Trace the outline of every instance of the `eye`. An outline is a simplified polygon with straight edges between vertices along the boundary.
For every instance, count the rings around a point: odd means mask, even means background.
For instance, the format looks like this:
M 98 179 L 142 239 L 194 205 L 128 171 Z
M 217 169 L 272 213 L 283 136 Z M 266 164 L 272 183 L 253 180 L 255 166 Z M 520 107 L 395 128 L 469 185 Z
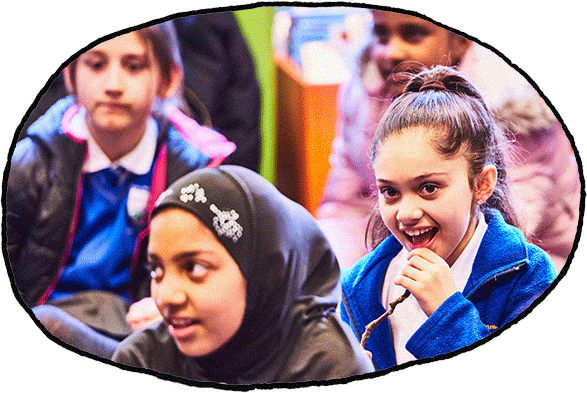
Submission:
M 386 187 L 381 187 L 379 190 L 379 192 L 384 198 L 389 199 L 397 197 L 399 194 L 399 192 L 395 189 L 391 187 Z
M 198 261 L 187 261 L 183 267 L 187 273 L 190 278 L 195 281 L 201 281 L 205 279 L 208 274 L 210 270 L 208 267 Z
M 148 67 L 148 63 L 147 59 L 143 58 L 136 58 L 134 57 L 130 59 L 126 59 L 124 62 L 124 65 L 127 70 L 132 73 L 137 73 L 147 68 Z
M 105 68 L 106 63 L 104 60 L 97 58 L 89 58 L 84 61 L 84 65 L 94 71 L 99 71 Z
M 377 40 L 380 44 L 385 45 L 389 40 L 390 36 L 390 32 L 388 28 L 384 25 L 380 24 L 376 24 L 373 28 L 373 35 Z
M 149 272 L 151 279 L 156 281 L 160 281 L 163 277 L 164 272 L 162 267 L 158 264 L 151 262 L 147 263 L 147 268 Z
M 136 62 L 135 62 L 128 64 L 127 67 L 131 72 L 137 72 L 146 68 L 145 64 Z
M 420 190 L 421 194 L 425 196 L 430 196 L 437 192 L 437 191 L 439 188 L 437 185 L 433 184 L 426 184 L 422 186 Z
M 421 43 L 430 33 L 427 29 L 417 25 L 406 25 L 401 28 L 400 33 L 403 40 L 408 43 L 414 45 Z

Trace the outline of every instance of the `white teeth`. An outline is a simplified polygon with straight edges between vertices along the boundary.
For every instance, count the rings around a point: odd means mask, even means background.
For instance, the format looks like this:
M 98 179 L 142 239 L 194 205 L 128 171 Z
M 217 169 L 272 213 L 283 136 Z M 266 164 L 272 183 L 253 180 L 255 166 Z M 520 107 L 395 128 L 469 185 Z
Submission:
M 426 229 L 404 230 L 405 233 L 409 236 L 417 236 L 432 230 L 432 228 L 428 228 Z

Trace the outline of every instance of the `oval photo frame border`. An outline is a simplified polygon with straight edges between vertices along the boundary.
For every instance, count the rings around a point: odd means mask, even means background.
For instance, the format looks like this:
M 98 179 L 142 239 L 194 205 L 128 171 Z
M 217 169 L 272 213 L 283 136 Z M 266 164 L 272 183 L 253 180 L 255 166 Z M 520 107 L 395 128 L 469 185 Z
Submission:
M 469 35 L 438 22 L 420 13 L 403 9 L 376 5 L 345 3 L 330 3 L 328 6 L 346 6 L 360 8 L 373 8 L 410 14 L 429 21 L 439 26 L 463 36 L 495 53 L 529 82 L 552 111 L 562 126 L 571 145 L 577 161 L 581 185 L 581 197 L 579 211 L 579 221 L 573 247 L 565 265 L 553 283 L 536 301 L 517 317 L 497 332 L 486 338 L 482 339 L 471 345 L 454 352 L 430 359 L 422 359 L 410 362 L 384 370 L 364 375 L 336 380 L 289 384 L 253 385 L 239 386 L 189 381 L 179 378 L 142 369 L 127 367 L 101 358 L 95 357 L 52 338 L 37 321 L 33 319 L 49 338 L 70 350 L 79 353 L 84 356 L 127 370 L 154 375 L 163 379 L 193 386 L 235 390 L 244 390 L 274 388 L 286 388 L 343 384 L 351 381 L 374 378 L 415 365 L 428 363 L 453 357 L 463 352 L 467 352 L 493 339 L 528 315 L 531 311 L 549 295 L 567 273 L 578 246 L 582 230 L 585 202 L 585 183 L 580 156 L 573 137 L 557 110 L 532 79 L 524 71 L 493 47 Z M 8 152 L 8 160 L 12 156 L 21 128 L 40 99 L 52 82 L 59 74 L 65 66 L 82 53 L 101 42 L 122 34 L 147 26 L 184 16 L 204 13 L 241 10 L 264 6 L 293 5 L 301 4 L 308 7 L 324 7 L 326 3 L 256 3 L 240 6 L 230 6 L 218 8 L 176 13 L 131 27 L 114 32 L 95 40 L 68 58 L 50 78 L 38 94 L 17 128 Z M 12 274 L 8 269 L 13 292 L 21 305 L 32 316 L 32 312 L 24 304 L 17 293 Z M 5 208 L 5 198 L 4 194 L 10 163 L 8 162 L 4 172 L 2 202 Z M 5 234 L 3 240 L 3 250 L 6 266 L 7 266 L 5 246 Z

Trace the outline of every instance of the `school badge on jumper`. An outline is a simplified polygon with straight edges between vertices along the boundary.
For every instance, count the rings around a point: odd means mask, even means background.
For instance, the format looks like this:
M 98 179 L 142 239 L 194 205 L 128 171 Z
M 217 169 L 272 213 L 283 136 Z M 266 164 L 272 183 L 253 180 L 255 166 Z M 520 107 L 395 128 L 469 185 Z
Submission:
M 147 217 L 147 206 L 150 194 L 149 186 L 132 185 L 128 194 L 127 209 L 127 213 L 133 226 L 136 228 L 141 229 L 146 225 Z

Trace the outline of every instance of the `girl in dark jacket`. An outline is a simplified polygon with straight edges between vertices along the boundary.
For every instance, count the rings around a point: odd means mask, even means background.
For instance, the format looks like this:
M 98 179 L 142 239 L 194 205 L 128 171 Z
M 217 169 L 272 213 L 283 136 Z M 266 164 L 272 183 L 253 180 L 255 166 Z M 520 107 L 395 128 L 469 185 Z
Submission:
M 157 197 L 171 182 L 194 169 L 217 165 L 234 150 L 234 145 L 212 130 L 199 125 L 179 111 L 176 96 L 182 85 L 182 69 L 173 26 L 165 23 L 124 34 L 98 44 L 82 54 L 64 70 L 63 75 L 72 96 L 60 100 L 29 128 L 26 138 L 18 143 L 12 157 L 6 192 L 6 227 L 8 259 L 19 295 L 50 333 L 62 341 L 90 353 L 110 358 L 116 341 L 102 340 L 93 330 L 117 341 L 133 331 L 125 317 L 130 304 L 148 296 L 141 273 L 141 242 L 146 236 L 150 212 Z M 138 327 L 159 316 L 152 302 L 147 298 L 131 308 L 130 321 Z

